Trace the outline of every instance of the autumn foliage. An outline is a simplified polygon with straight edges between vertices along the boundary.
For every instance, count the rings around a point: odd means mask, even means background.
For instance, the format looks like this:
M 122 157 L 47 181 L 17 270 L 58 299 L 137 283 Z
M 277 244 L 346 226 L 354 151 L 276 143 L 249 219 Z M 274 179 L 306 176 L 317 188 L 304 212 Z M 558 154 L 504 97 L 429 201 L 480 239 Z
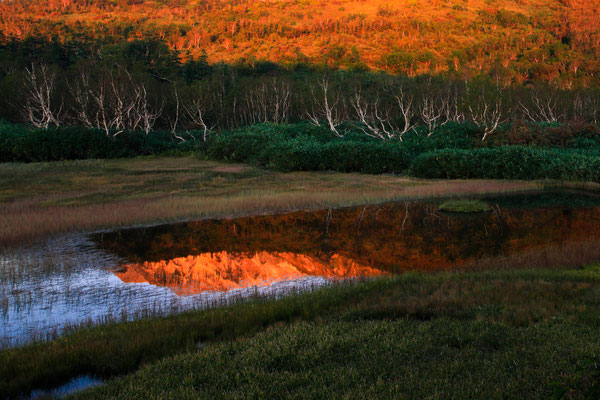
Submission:
M 568 88 L 577 83 L 591 84 L 600 71 L 600 7 L 596 0 L 422 0 L 339 0 L 335 1 L 299 0 L 260 1 L 256 0 L 162 0 L 152 1 L 130 0 L 57 0 L 45 1 L 15 0 L 0 2 L 0 38 L 18 41 L 33 37 L 73 43 L 113 43 L 150 38 L 164 41 L 188 60 L 206 55 L 209 62 L 252 62 L 264 60 L 291 65 L 299 63 L 348 68 L 367 68 L 415 76 L 422 74 L 454 74 L 460 76 L 490 75 L 505 83 L 522 83 L 533 80 L 551 81 Z

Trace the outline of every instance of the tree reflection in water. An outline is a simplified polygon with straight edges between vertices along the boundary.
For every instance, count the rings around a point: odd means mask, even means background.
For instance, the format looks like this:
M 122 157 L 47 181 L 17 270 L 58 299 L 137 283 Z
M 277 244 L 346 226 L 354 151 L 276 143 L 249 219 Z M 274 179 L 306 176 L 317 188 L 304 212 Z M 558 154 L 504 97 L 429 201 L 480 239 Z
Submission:
M 205 220 L 139 229 L 130 229 L 95 235 L 94 239 L 101 247 L 127 260 L 115 273 L 125 282 L 148 282 L 155 285 L 172 287 L 177 294 L 191 294 L 209 290 L 221 291 L 305 276 L 345 277 L 368 276 L 412 270 L 436 270 L 461 267 L 478 260 L 523 253 L 549 246 L 557 246 L 600 238 L 600 208 L 593 197 L 563 193 L 545 193 L 538 196 L 514 196 L 487 200 L 492 206 L 492 211 L 471 215 L 455 215 L 439 212 L 435 203 L 420 202 L 388 204 L 362 207 L 221 220 Z

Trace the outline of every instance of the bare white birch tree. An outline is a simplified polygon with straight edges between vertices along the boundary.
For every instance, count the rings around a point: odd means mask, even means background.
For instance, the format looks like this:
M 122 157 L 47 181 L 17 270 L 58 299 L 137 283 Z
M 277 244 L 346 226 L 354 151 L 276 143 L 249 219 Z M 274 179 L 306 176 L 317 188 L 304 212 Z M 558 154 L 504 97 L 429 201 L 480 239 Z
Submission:
M 291 104 L 291 87 L 289 83 L 276 78 L 271 79 L 272 107 L 272 122 L 277 123 L 282 123 L 288 121 Z
M 200 87 L 194 95 L 194 96 L 188 103 L 183 105 L 187 115 L 194 125 L 198 127 L 202 132 L 202 140 L 205 142 L 216 126 L 208 122 L 206 117 L 211 109 L 211 104 L 210 98 L 211 94 L 209 88 L 204 87 Z M 196 138 L 190 134 L 194 139 Z
M 250 125 L 258 123 L 282 123 L 288 120 L 289 113 L 291 106 L 291 86 L 286 82 L 277 77 L 273 77 L 251 88 L 246 89 L 244 96 L 244 106 L 245 110 L 242 116 L 246 125 Z
M 600 89 L 589 89 L 582 95 L 582 111 L 583 119 L 595 125 L 600 127 Z
M 418 111 L 421 119 L 427 128 L 427 137 L 431 136 L 437 128 L 441 126 L 444 121 L 443 119 L 445 110 L 444 106 L 436 97 L 436 96 L 428 91 L 423 92 Z
M 171 99 L 174 103 L 174 109 L 170 112 L 165 112 L 165 119 L 169 127 L 170 132 L 172 136 L 178 140 L 182 141 L 182 142 L 187 140 L 185 138 L 178 134 L 178 128 L 182 115 L 182 108 L 180 96 L 179 91 L 175 83 L 172 86 L 172 97 Z
M 385 131 L 380 123 L 379 96 L 370 102 L 362 96 L 361 90 L 359 88 L 350 100 L 350 104 L 354 110 L 358 123 L 356 125 L 365 135 L 379 139 L 386 140 L 392 138 Z
M 71 80 L 67 81 L 68 89 L 72 99 L 71 115 L 71 119 L 80 124 L 86 127 L 94 127 L 98 128 L 99 124 L 95 123 L 94 113 L 93 109 L 94 105 L 94 94 L 90 82 L 90 73 L 88 69 L 81 68 L 77 71 L 77 75 Z
M 89 92 L 93 102 L 95 110 L 94 117 L 94 124 L 96 127 L 102 129 L 105 133 L 108 137 L 112 128 L 112 122 L 113 120 L 107 93 L 108 89 L 107 81 L 101 79 L 99 84 L 96 89 Z
M 550 88 L 542 89 L 536 88 L 530 91 L 530 104 L 525 104 L 520 101 L 520 107 L 522 112 L 526 119 L 532 122 L 559 122 L 564 121 L 565 115 L 563 107 L 560 101 L 559 95 L 557 91 Z
M 322 126 L 323 120 L 332 133 L 339 137 L 343 137 L 343 133 L 338 129 L 344 121 L 342 114 L 339 109 L 342 104 L 343 100 L 339 91 L 333 95 L 331 93 L 329 82 L 325 76 L 318 80 L 318 87 L 312 86 L 310 88 L 312 100 L 310 105 L 307 109 L 305 113 L 310 122 L 317 126 Z
M 479 88 L 474 88 L 467 83 L 466 90 L 466 96 L 468 100 L 468 117 L 483 133 L 481 141 L 485 141 L 487 137 L 495 132 L 503 121 L 503 112 L 502 89 L 498 87 L 492 88 L 486 88 L 484 85 Z
M 139 93 L 131 88 L 129 84 L 131 80 L 128 72 L 123 70 L 124 76 L 116 76 L 111 72 L 108 76 L 109 93 L 110 97 L 107 104 L 108 110 L 112 117 L 109 121 L 109 126 L 116 131 L 113 135 L 115 136 L 132 127 L 138 125 L 132 119 L 132 114 L 137 105 Z
M 393 101 L 383 106 L 378 93 L 375 98 L 370 100 L 364 97 L 361 90 L 357 89 L 350 100 L 350 104 L 355 112 L 355 117 L 357 121 L 356 125 L 362 132 L 368 136 L 384 140 L 388 140 L 397 139 L 402 140 L 403 135 L 415 128 L 416 124 L 413 122 L 415 113 L 413 106 L 413 97 L 405 93 L 402 87 L 395 89 L 386 88 L 386 90 L 392 94 Z
M 416 113 L 416 109 L 414 105 L 414 96 L 406 92 L 401 85 L 399 88 L 392 92 L 395 101 L 399 111 L 400 121 L 400 125 L 391 128 L 396 132 L 396 136 L 402 141 L 404 135 L 409 132 L 414 131 L 417 125 L 415 121 Z
M 46 129 L 51 125 L 59 126 L 61 121 L 62 105 L 56 106 L 55 92 L 56 90 L 56 73 L 46 64 L 33 64 L 29 67 L 25 69 L 24 83 L 25 101 L 23 109 L 23 114 L 27 121 L 37 128 L 42 128 Z
M 459 99 L 460 94 L 459 88 L 455 85 L 449 83 L 447 87 L 447 101 L 445 102 L 446 106 L 446 119 L 448 122 L 461 123 L 465 121 L 465 115 L 461 108 L 461 103 Z
M 135 93 L 133 102 L 134 106 L 132 110 L 132 123 L 129 129 L 136 130 L 139 126 L 147 135 L 151 132 L 156 122 L 162 113 L 164 106 L 164 100 L 158 105 L 152 103 L 145 85 L 144 82 L 138 82 L 136 83 L 132 81 Z

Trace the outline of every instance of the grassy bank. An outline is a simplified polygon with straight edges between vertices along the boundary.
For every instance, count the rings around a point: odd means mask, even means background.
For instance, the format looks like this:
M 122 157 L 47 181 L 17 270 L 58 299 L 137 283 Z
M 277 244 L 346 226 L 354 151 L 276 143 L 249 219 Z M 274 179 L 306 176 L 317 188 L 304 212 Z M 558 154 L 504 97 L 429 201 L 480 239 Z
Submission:
M 296 210 L 346 206 L 414 198 L 535 190 L 542 186 L 537 183 L 498 181 L 449 181 L 441 182 L 409 179 L 393 176 L 315 172 L 280 173 L 244 165 L 204 161 L 191 157 L 150 157 L 145 158 L 0 165 L 0 248 L 30 241 L 54 234 L 140 224 L 148 224 L 195 218 L 221 218 Z
M 252 337 L 208 345 L 197 351 L 165 359 L 138 372 L 85 394 L 80 398 L 280 398 L 338 398 L 347 397 L 370 398 L 597 398 L 599 379 L 598 371 L 599 334 L 597 328 L 600 318 L 597 310 L 599 276 L 597 268 L 577 271 L 527 271 L 481 274 L 408 275 L 393 281 L 381 282 L 350 307 L 339 307 L 335 312 L 310 322 L 300 321 L 274 327 Z
M 582 398 L 597 385 L 597 357 L 600 351 L 598 300 L 600 296 L 600 270 L 598 266 L 578 269 L 534 269 L 405 274 L 399 277 L 334 287 L 277 301 L 260 301 L 170 317 L 85 329 L 55 341 L 3 351 L 0 355 L 0 393 L 13 394 L 37 387 L 56 385 L 74 376 L 86 373 L 109 377 L 143 369 L 84 395 L 95 398 L 277 397 L 281 396 L 320 397 L 355 395 L 359 397 L 454 398 L 474 397 L 483 398 L 517 397 L 549 398 L 558 386 L 572 391 L 574 398 Z
M 598 352 L 597 341 L 599 337 L 586 327 L 574 326 L 561 320 L 535 327 L 512 327 L 502 324 L 473 321 L 461 322 L 445 318 L 422 322 L 410 319 L 357 321 L 337 321 L 324 324 L 300 323 L 266 332 L 251 339 L 212 346 L 204 351 L 165 360 L 137 374 L 77 398 L 177 398 L 181 399 L 210 398 L 407 398 L 461 399 L 468 398 L 490 399 L 513 398 L 545 399 L 552 398 L 597 398 L 597 390 L 593 389 L 593 369 L 586 361 L 591 352 Z M 563 354 L 554 349 L 560 346 L 566 349 Z M 585 371 L 577 376 L 577 370 Z

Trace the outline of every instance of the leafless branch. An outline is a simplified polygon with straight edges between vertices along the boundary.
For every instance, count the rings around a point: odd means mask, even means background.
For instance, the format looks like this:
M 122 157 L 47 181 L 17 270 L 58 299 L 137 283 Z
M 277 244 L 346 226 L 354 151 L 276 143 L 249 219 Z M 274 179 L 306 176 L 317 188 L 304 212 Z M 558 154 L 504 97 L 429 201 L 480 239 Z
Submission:
M 318 93 L 314 86 L 311 86 L 312 104 L 309 110 L 306 111 L 306 115 L 310 122 L 317 126 L 321 126 L 321 121 L 324 121 L 332 133 L 341 138 L 344 135 L 338 129 L 344 121 L 338 107 L 342 101 L 340 93 L 331 96 L 328 78 L 324 77 L 318 81 Z
M 24 115 L 29 123 L 38 128 L 42 128 L 46 129 L 51 125 L 59 126 L 62 112 L 62 104 L 58 107 L 55 106 L 55 97 L 56 73 L 50 69 L 48 64 L 32 64 L 30 68 L 25 68 L 25 79 L 24 83 L 25 95 L 25 102 L 23 110 Z

